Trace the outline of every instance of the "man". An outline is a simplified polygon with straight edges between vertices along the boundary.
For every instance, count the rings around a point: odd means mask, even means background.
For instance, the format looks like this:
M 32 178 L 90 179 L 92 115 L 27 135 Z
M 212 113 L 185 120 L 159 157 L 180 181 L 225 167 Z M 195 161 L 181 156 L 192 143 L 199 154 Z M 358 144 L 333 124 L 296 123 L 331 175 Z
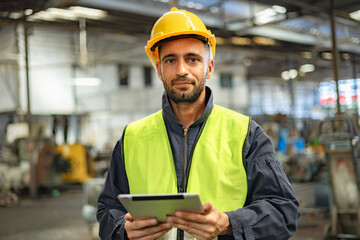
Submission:
M 98 212 L 97 217 L 100 223 L 100 235 L 102 239 L 243 239 L 287 239 L 295 232 L 299 215 L 298 202 L 289 182 L 283 171 L 268 137 L 258 125 L 245 116 L 213 104 L 213 96 L 210 88 L 205 87 L 206 80 L 210 78 L 214 71 L 215 37 L 195 14 L 174 8 L 165 14 L 154 24 L 146 51 L 165 88 L 162 100 L 162 110 L 143 119 L 128 125 L 114 149 L 106 181 L 98 202 Z M 138 193 L 175 193 L 178 192 L 197 192 L 203 203 L 204 214 L 181 212 L 167 218 L 167 222 L 158 224 L 155 219 L 134 220 L 117 199 L 117 194 Z

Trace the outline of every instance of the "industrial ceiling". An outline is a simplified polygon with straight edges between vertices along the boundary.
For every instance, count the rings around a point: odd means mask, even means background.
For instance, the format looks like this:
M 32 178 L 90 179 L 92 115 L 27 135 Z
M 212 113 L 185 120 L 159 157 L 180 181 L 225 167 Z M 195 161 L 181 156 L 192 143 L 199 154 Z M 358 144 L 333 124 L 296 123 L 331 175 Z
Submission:
M 333 15 L 336 22 L 336 32 L 340 55 L 340 65 L 345 64 L 341 69 L 346 76 L 351 63 L 356 64 L 360 49 L 360 0 L 354 0 L 222 0 L 105 0 L 1 0 L 0 5 L 0 27 L 15 23 L 26 23 L 34 25 L 48 25 L 56 27 L 79 29 L 79 19 L 61 10 L 74 11 L 84 8 L 102 10 L 105 15 L 98 17 L 86 17 L 86 27 L 88 31 L 114 32 L 130 36 L 139 36 L 139 39 L 146 40 L 156 19 L 172 7 L 176 7 L 194 12 L 201 18 L 217 37 L 218 58 L 217 65 L 242 64 L 248 67 L 249 75 L 254 77 L 267 76 L 279 76 L 279 71 L 306 63 L 316 64 L 318 70 L 315 74 L 326 74 L 331 77 L 331 56 L 325 55 L 330 53 L 332 48 L 330 19 Z M 319 77 L 313 74 L 313 80 Z

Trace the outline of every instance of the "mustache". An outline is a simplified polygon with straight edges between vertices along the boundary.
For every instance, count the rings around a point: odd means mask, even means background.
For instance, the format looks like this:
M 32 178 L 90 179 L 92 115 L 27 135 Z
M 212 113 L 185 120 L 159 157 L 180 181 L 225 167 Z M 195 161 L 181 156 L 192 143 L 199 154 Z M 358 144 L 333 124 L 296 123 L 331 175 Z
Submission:
M 177 83 L 178 82 L 186 82 L 192 84 L 196 83 L 194 82 L 196 81 L 191 78 L 184 76 L 179 76 L 171 80 L 171 84 L 173 85 Z

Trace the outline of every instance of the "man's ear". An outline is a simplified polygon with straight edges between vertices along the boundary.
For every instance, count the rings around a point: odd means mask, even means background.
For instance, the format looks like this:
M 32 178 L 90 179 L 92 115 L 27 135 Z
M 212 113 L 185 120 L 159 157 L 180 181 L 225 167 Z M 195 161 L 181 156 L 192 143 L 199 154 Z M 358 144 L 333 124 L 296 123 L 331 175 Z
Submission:
M 206 77 L 206 79 L 210 79 L 214 71 L 214 61 L 212 58 L 210 61 L 209 59 L 208 65 L 208 69 Z
M 156 62 L 156 68 L 158 76 L 158 77 L 162 82 L 161 68 L 161 63 L 160 62 Z

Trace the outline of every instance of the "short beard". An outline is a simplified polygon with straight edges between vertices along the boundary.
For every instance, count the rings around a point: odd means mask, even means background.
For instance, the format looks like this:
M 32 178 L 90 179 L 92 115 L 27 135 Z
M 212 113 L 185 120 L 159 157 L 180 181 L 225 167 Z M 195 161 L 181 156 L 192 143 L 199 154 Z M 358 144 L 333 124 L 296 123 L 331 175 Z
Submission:
M 195 84 L 197 83 L 193 80 L 185 77 L 178 77 L 174 79 L 169 83 L 173 86 L 175 82 L 180 81 L 187 81 L 194 85 L 195 87 L 193 91 L 189 93 L 176 92 L 176 91 L 172 89 L 169 85 L 164 82 L 164 87 L 170 99 L 177 104 L 180 103 L 185 103 L 185 102 L 189 103 L 193 103 L 197 101 L 203 91 L 205 87 L 205 81 L 203 78 L 197 87 Z

